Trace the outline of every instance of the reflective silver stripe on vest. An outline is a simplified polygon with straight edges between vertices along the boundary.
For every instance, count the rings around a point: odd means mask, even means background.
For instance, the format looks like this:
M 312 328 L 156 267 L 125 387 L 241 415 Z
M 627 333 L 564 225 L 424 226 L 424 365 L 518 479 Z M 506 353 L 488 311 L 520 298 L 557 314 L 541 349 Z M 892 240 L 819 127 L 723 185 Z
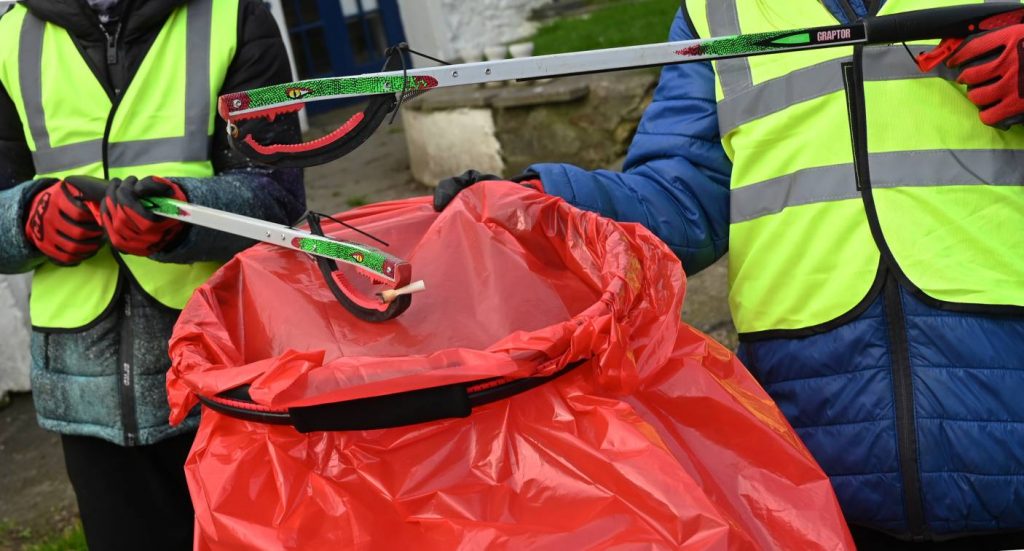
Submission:
M 37 148 L 32 154 L 35 169 L 38 174 L 54 173 L 74 168 L 81 167 L 100 162 L 102 158 L 102 140 L 96 140 L 82 142 L 56 147 Z
M 190 139 L 186 137 L 164 138 L 123 142 L 112 142 L 108 144 L 108 166 L 112 168 L 140 166 L 151 164 L 196 161 L 208 161 L 208 136 L 204 135 Z
M 752 83 L 751 68 L 746 57 L 716 60 L 716 70 L 722 85 L 724 97 L 728 98 L 750 87 Z M 740 27 L 735 0 L 706 0 L 707 17 L 712 34 L 716 36 L 728 36 L 740 34 Z
M 27 117 L 32 137 L 37 149 L 50 148 L 49 137 L 43 116 L 41 64 L 45 23 L 28 11 L 24 18 L 21 34 L 19 38 L 19 78 L 23 103 L 28 115 Z M 36 112 L 40 116 L 33 116 Z
M 209 125 L 211 114 L 211 101 L 210 68 L 213 0 L 203 0 L 198 2 L 194 1 L 188 4 L 187 38 L 188 42 L 186 65 L 186 122 L 184 138 L 186 142 L 181 160 L 190 161 L 201 161 L 209 159 L 210 142 Z M 228 32 L 236 32 L 233 28 Z
M 102 140 L 94 140 L 55 147 L 51 147 L 42 100 L 42 78 L 41 67 L 45 22 L 35 16 L 30 12 L 26 12 L 19 40 L 19 80 L 23 105 L 26 111 L 29 129 L 36 149 L 32 154 L 36 173 L 45 174 L 84 166 L 100 161 L 102 157 Z
M 1024 150 L 933 150 L 870 154 L 871 184 L 873 188 L 919 187 L 977 185 L 1024 186 Z M 859 198 L 862 194 L 856 188 L 853 164 L 842 164 L 802 170 L 792 174 L 732 190 L 730 196 L 730 223 L 739 223 L 778 213 L 789 207 Z
M 844 90 L 840 63 L 851 62 L 850 56 L 810 66 L 793 72 L 787 75 L 761 83 L 738 95 L 727 97 L 718 104 L 719 127 L 722 136 L 742 125 L 783 110 L 793 105 L 825 96 Z M 864 76 L 867 81 L 901 80 L 939 77 L 951 81 L 956 79 L 956 72 L 942 65 L 928 73 L 921 73 L 910 55 L 903 46 L 884 46 L 880 47 L 869 47 L 864 50 Z M 930 50 L 932 46 L 910 46 L 913 55 Z
M 186 53 L 186 110 L 185 135 L 181 137 L 108 143 L 108 167 L 126 167 L 167 162 L 205 161 L 209 159 L 210 139 L 208 130 L 211 105 L 210 92 L 210 56 L 212 0 L 189 2 L 186 25 L 187 42 Z M 42 76 L 41 71 L 45 23 L 30 13 L 26 13 L 19 41 L 19 76 L 22 98 L 36 150 L 32 154 L 36 172 L 40 174 L 61 172 L 99 162 L 103 160 L 102 139 L 55 147 L 51 147 L 42 100 Z

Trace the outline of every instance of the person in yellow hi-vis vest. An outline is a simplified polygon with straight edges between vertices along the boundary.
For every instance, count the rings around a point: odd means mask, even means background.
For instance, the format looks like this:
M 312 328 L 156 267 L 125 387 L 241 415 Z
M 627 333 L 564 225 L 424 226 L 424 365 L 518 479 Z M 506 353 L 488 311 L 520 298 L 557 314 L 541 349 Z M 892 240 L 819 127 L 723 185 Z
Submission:
M 939 541 L 957 537 L 950 548 L 1024 548 L 1024 326 L 1024 126 L 1024 24 L 973 34 L 942 66 L 924 75 L 911 57 L 935 43 L 827 49 L 666 67 L 634 138 L 622 172 L 584 170 L 564 164 L 536 164 L 520 179 L 587 210 L 647 226 L 678 254 L 687 273 L 696 273 L 729 251 L 730 307 L 741 339 L 740 356 L 777 403 L 830 478 L 858 545 L 866 548 L 901 549 L 907 539 L 931 548 Z M 983 0 L 685 0 L 669 34 L 677 40 L 848 23 L 865 16 L 971 3 Z M 440 210 L 461 189 L 489 177 L 470 173 L 439 183 L 434 206 Z
M 29 0 L 16 4 L 0 18 L 0 273 L 33 272 L 30 312 L 32 324 L 32 387 L 40 426 L 61 433 L 68 474 L 77 497 L 88 543 L 91 549 L 190 549 L 193 519 L 182 467 L 198 422 L 198 414 L 179 427 L 169 426 L 164 380 L 168 368 L 167 343 L 178 313 L 195 289 L 225 261 L 249 245 L 250 241 L 154 217 L 139 206 L 143 196 L 163 195 L 288 225 L 302 216 L 305 201 L 301 171 L 255 166 L 229 148 L 223 123 L 214 115 L 217 95 L 290 80 L 291 72 L 277 25 L 259 0 Z M 108 193 L 98 220 L 71 183 L 77 175 L 108 180 Z M 298 119 L 289 116 L 272 126 L 254 123 L 266 141 L 296 142 Z

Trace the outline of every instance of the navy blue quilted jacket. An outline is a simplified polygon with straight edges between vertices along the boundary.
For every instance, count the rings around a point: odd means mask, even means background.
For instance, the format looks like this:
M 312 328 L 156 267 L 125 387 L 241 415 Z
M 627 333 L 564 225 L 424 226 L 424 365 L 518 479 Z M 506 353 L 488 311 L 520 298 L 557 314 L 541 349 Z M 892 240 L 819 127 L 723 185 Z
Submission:
M 811 337 L 753 341 L 741 338 L 740 356 L 772 396 L 829 476 L 849 522 L 919 539 L 983 532 L 1024 530 L 1024 319 L 953 312 L 937 308 L 886 275 L 847 322 Z M 728 240 L 730 164 L 719 141 L 712 68 L 708 63 L 665 67 L 655 97 L 640 123 L 622 172 L 586 171 L 569 165 L 543 164 L 532 167 L 541 177 L 545 190 L 581 207 L 619 220 L 642 223 L 656 233 L 679 255 L 687 272 L 694 274 L 725 254 Z M 672 25 L 671 40 L 693 39 L 693 32 L 680 14 Z M 847 20 L 851 6 L 840 0 L 825 1 L 840 20 Z M 864 8 L 854 0 L 853 9 L 863 16 Z

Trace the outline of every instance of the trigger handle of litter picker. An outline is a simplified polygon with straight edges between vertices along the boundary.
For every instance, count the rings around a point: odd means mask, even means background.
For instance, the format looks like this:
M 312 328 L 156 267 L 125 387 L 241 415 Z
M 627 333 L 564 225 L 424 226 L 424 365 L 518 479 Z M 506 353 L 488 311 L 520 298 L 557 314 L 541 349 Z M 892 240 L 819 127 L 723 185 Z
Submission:
M 966 36 L 944 37 L 936 48 L 928 52 L 918 55 L 915 61 L 922 72 L 929 72 L 952 56 L 966 40 Z M 979 22 L 968 26 L 968 35 L 981 32 L 989 31 L 1017 24 L 1024 23 L 1024 7 L 1014 4 L 1000 4 L 1009 7 L 1017 7 L 984 18 Z
M 929 51 L 921 53 L 915 58 L 915 62 L 922 73 L 926 73 L 931 71 L 946 61 L 960 46 L 964 40 L 963 38 L 944 38 L 937 47 Z
M 1024 7 L 1019 3 L 989 3 L 942 8 L 934 8 L 868 18 L 863 20 L 868 44 L 887 44 L 939 38 L 963 38 L 978 31 L 1005 26 L 1005 22 L 1012 21 L 1020 22 L 1024 17 Z
M 404 294 L 394 297 L 392 301 L 384 302 L 382 296 L 371 299 L 366 297 L 350 296 L 347 291 L 349 287 L 344 284 L 344 276 L 337 275 L 338 266 L 337 262 L 317 255 L 315 260 L 325 283 L 336 299 L 346 310 L 361 320 L 374 323 L 381 323 L 394 319 L 403 313 L 410 307 L 412 299 L 411 294 Z M 307 218 L 310 229 L 315 235 L 324 235 L 320 222 L 315 215 Z M 404 284 L 411 277 L 410 268 L 405 267 L 406 276 L 402 279 Z

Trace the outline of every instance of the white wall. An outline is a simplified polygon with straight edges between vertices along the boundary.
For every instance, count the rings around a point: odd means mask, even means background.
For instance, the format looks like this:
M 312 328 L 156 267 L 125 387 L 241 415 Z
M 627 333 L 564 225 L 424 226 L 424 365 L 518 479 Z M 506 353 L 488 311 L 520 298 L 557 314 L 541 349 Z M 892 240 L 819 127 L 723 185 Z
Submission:
M 288 33 L 281 0 L 265 0 L 279 28 L 290 63 L 293 80 L 298 80 L 296 64 L 291 42 Z M 301 110 L 299 114 L 300 125 L 303 132 L 308 131 L 308 118 L 305 110 Z
M 457 58 L 464 49 L 482 51 L 485 46 L 514 42 L 530 36 L 535 28 L 527 19 L 532 9 L 552 2 L 552 0 L 398 0 L 407 40 L 411 48 L 446 59 Z M 430 64 L 414 57 L 417 66 Z
M 411 48 L 442 59 L 453 57 L 452 49 L 447 45 L 448 37 L 447 25 L 442 15 L 441 0 L 398 0 L 399 8 L 406 40 Z M 412 60 L 416 67 L 436 65 L 435 63 L 413 55 Z

